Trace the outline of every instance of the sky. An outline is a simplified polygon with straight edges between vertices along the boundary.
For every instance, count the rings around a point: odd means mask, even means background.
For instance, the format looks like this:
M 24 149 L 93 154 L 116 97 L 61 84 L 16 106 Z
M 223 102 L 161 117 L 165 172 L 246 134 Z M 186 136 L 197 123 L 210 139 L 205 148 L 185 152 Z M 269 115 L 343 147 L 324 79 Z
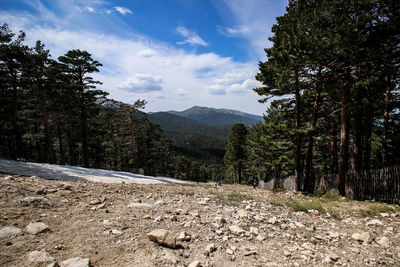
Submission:
M 118 0 L 0 0 L 0 24 L 7 23 L 15 33 L 22 29 L 27 34 L 26 43 L 32 47 L 37 40 L 41 40 L 55 59 L 73 49 L 87 50 L 94 59 L 103 64 L 100 72 L 90 75 L 103 83 L 99 88 L 109 93 L 109 98 L 132 104 L 139 98 L 147 101 L 145 112 L 151 112 L 173 110 L 181 111 L 196 105 L 209 107 L 234 109 L 254 114 L 261 115 L 267 110 L 267 104 L 258 103 L 259 96 L 251 89 L 262 85 L 253 78 L 258 73 L 258 62 L 266 60 L 264 49 L 270 46 L 271 27 L 276 21 L 276 17 L 284 14 L 287 0 Z

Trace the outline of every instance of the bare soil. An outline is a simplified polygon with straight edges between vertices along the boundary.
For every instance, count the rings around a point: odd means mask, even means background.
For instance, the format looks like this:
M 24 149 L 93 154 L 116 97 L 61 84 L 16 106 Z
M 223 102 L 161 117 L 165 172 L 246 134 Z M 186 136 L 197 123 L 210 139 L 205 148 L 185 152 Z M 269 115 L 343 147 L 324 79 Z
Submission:
M 27 260 L 27 253 L 44 249 L 59 262 L 72 257 L 90 258 L 92 266 L 187 266 L 196 259 L 204 266 L 374 266 L 379 265 L 400 266 L 400 217 L 398 206 L 373 203 L 350 201 L 346 199 L 330 200 L 308 197 L 292 192 L 274 192 L 256 189 L 248 186 L 226 185 L 216 187 L 210 184 L 190 185 L 168 184 L 145 185 L 133 184 L 112 184 L 47 180 L 35 177 L 14 176 L 14 180 L 7 180 L 0 174 L 0 229 L 9 226 L 17 227 L 24 231 L 23 235 L 0 239 L 0 266 L 32 266 Z M 174 249 L 162 246 L 149 240 L 148 233 L 156 229 L 167 229 L 177 236 L 184 231 L 191 240 L 177 241 L 179 246 Z M 296 199 L 300 205 L 313 201 L 319 203 L 324 211 L 295 212 L 290 206 Z M 44 222 L 51 230 L 34 235 L 26 232 L 25 227 L 32 222 Z M 26 197 L 38 197 L 50 200 L 51 206 L 26 205 L 20 200 Z M 354 233 L 368 233 L 372 238 L 368 241 L 355 240 Z M 230 226 L 238 226 L 244 232 L 233 233 Z M 155 205 L 129 207 L 132 202 Z M 208 245 L 214 245 L 216 251 L 209 250 Z

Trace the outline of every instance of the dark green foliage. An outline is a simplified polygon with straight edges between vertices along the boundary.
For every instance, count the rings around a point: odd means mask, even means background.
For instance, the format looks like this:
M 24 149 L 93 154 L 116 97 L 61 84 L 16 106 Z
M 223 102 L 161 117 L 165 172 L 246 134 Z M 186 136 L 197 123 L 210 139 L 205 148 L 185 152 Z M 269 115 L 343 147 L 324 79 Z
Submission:
M 268 147 L 276 147 L 279 152 L 273 159 L 278 160 L 280 155 L 290 155 L 295 168 L 290 172 L 296 175 L 297 189 L 313 193 L 315 176 L 319 173 L 338 173 L 338 189 L 341 194 L 345 194 L 345 175 L 350 168 L 357 170 L 377 168 L 387 165 L 399 164 L 400 159 L 398 151 L 399 121 L 399 103 L 400 21 L 400 2 L 394 0 L 386 1 L 370 0 L 364 1 L 292 0 L 289 4 L 284 15 L 277 18 L 277 23 L 273 26 L 272 47 L 265 50 L 268 57 L 267 61 L 259 63 L 259 72 L 255 78 L 262 83 L 264 87 L 253 89 L 262 97 L 261 102 L 273 98 L 285 96 L 281 105 L 288 107 L 277 111 L 284 116 L 288 134 L 286 139 L 288 147 L 268 143 Z M 265 172 L 267 163 L 273 161 L 265 155 L 264 162 L 255 160 L 263 153 L 254 140 L 269 140 L 275 129 L 268 129 L 268 133 L 260 134 L 262 126 L 257 126 L 254 133 L 250 133 L 249 144 L 250 171 L 254 176 L 257 171 Z M 269 110 L 264 125 L 274 121 Z M 292 154 L 286 149 L 291 146 Z
M 246 127 L 243 123 L 237 123 L 232 127 L 232 131 L 228 139 L 228 143 L 226 147 L 226 152 L 224 158 L 225 164 L 233 170 L 232 177 L 233 183 L 238 182 L 240 185 L 242 182 L 242 174 L 244 165 L 246 158 L 246 147 L 245 149 L 246 141 L 246 137 L 248 131 Z
M 204 181 L 220 176 L 223 171 L 220 165 L 214 163 L 218 157 L 222 160 L 225 141 L 217 138 L 209 143 L 207 138 L 195 141 L 202 142 L 194 152 L 201 154 L 195 156 L 197 160 L 190 160 L 184 157 L 175 155 L 171 141 L 162 131 L 159 125 L 153 123 L 138 111 L 144 107 L 145 101 L 140 99 L 131 105 L 121 103 L 106 98 L 107 93 L 96 88 L 101 82 L 94 80 L 89 74 L 99 71 L 100 63 L 93 59 L 89 53 L 78 49 L 69 51 L 57 61 L 51 59 L 49 52 L 39 40 L 32 49 L 22 44 L 26 35 L 22 32 L 16 37 L 4 23 L 0 28 L 0 110 L 0 157 L 5 158 L 83 166 L 137 172 L 142 171 L 146 174 L 167 176 Z M 217 154 L 213 160 L 208 157 L 211 153 Z M 214 151 L 207 151 L 213 146 Z

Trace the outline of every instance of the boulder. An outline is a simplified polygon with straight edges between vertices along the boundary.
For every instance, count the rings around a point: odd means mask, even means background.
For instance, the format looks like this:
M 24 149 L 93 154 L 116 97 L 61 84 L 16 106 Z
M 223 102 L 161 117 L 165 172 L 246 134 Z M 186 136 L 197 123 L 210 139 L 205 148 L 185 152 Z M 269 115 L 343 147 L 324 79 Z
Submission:
M 236 225 L 231 225 L 230 227 L 229 225 L 229 230 L 234 234 L 239 235 L 245 232 L 245 230 L 244 230 L 238 226 Z
M 128 205 L 129 208 L 141 208 L 154 209 L 152 210 L 157 211 L 157 207 L 154 205 L 146 203 L 138 203 L 134 202 Z
M 377 243 L 384 247 L 388 247 L 390 246 L 390 242 L 388 238 L 385 236 L 380 237 L 377 241 Z
M 48 252 L 44 250 L 39 250 L 41 251 L 33 251 L 29 253 L 28 252 L 27 259 L 28 263 L 29 263 L 33 265 L 39 265 L 50 264 L 55 262 L 55 260 Z
M 73 257 L 75 258 L 70 258 L 60 263 L 60 267 L 90 267 L 90 260 L 89 258 Z
M 50 230 L 47 225 L 41 222 L 35 222 L 27 225 L 25 229 L 27 233 L 35 235 L 39 233 L 45 232 Z
M 42 197 L 25 197 L 27 198 L 20 199 L 19 202 L 21 204 L 24 206 L 32 206 L 37 207 L 46 208 L 51 206 L 51 203 L 49 199 Z
M 22 230 L 18 228 L 14 227 L 5 227 L 0 230 L 0 239 L 7 238 L 11 238 L 19 236 L 23 234 Z
M 380 220 L 376 219 L 372 219 L 374 220 L 371 220 L 365 224 L 368 226 L 372 225 L 383 226 L 383 224 Z
M 356 233 L 352 234 L 352 238 L 355 240 L 360 241 L 364 243 L 371 243 L 373 239 L 370 233 L 366 232 L 362 233 Z
M 148 236 L 150 240 L 160 245 L 162 245 L 171 248 L 176 248 L 176 237 L 170 231 L 163 229 L 156 229 L 149 233 Z
M 187 266 L 190 267 L 201 267 L 202 266 L 200 262 L 201 261 L 196 260 L 192 262 Z

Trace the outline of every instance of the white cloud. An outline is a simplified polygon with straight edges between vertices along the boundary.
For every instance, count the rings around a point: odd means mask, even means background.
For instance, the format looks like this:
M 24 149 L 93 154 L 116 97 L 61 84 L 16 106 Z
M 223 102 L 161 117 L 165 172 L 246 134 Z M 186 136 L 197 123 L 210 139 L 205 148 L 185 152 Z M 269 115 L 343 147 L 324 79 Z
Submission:
M 136 33 L 132 33 L 129 38 L 121 37 L 111 34 L 82 29 L 71 31 L 69 22 L 64 19 L 68 15 L 50 17 L 47 23 L 41 23 L 48 18 L 44 16 L 36 17 L 26 13 L 8 13 L 0 11 L 2 22 L 8 22 L 15 33 L 19 29 L 24 29 L 27 34 L 27 44 L 33 46 L 36 40 L 42 40 L 54 59 L 72 49 L 87 50 L 97 60 L 103 64 L 99 72 L 92 75 L 95 79 L 104 82 L 99 88 L 110 93 L 109 97 L 128 103 L 133 103 L 139 98 L 145 98 L 148 102 L 145 111 L 174 110 L 181 110 L 197 105 L 236 109 L 252 113 L 260 114 L 267 108 L 263 105 L 257 103 L 258 96 L 248 88 L 251 84 L 245 80 L 252 80 L 257 71 L 257 64 L 235 62 L 232 58 L 224 57 L 214 53 L 206 53 L 198 54 L 145 37 Z M 74 9 L 74 14 L 70 16 L 78 25 L 84 25 L 83 20 L 87 18 Z M 205 71 L 206 75 L 198 74 Z
M 223 28 L 219 27 L 219 31 L 224 35 L 229 36 L 244 36 L 251 31 L 250 28 L 244 25 L 241 25 L 234 28 L 227 27 L 222 29 Z
M 88 6 L 87 5 L 86 10 L 92 13 L 94 13 L 96 11 L 95 8 Z
M 162 89 L 162 85 L 163 81 L 161 77 L 159 76 L 155 76 L 151 74 L 134 74 L 133 76 L 126 79 L 125 81 L 118 85 L 118 88 L 132 92 L 137 93 L 145 93 L 155 91 L 161 91 Z
M 225 95 L 227 93 L 226 89 L 223 85 L 219 84 L 215 84 L 213 85 L 212 85 L 208 87 L 207 88 L 208 92 L 213 95 Z
M 133 14 L 133 12 L 129 9 L 125 7 L 118 6 L 114 6 L 114 8 L 115 10 L 123 15 L 129 14 Z
M 184 27 L 182 26 L 181 26 L 176 29 L 179 34 L 186 38 L 185 40 L 177 43 L 178 44 L 180 45 L 185 44 L 187 43 L 191 45 L 195 45 L 208 46 L 208 43 L 201 38 L 197 33 L 190 31 Z
M 256 0 L 249 0 L 244 4 L 242 0 L 223 0 L 224 4 L 222 7 L 216 5 L 217 8 L 224 8 L 220 12 L 227 13 L 226 9 L 227 7 L 231 15 L 226 21 L 229 27 L 223 28 L 219 25 L 219 32 L 226 36 L 241 37 L 249 42 L 249 53 L 255 55 L 260 60 L 266 60 L 264 49 L 271 46 L 271 42 L 266 38 L 271 35 L 271 27 L 276 21 L 275 17 L 266 15 L 266 10 L 275 10 L 270 13 L 280 14 L 279 13 L 283 14 L 288 0 L 278 1 Z
M 152 57 L 157 55 L 156 51 L 155 51 L 151 49 L 143 49 L 145 50 L 141 50 L 136 54 L 139 56 L 146 58 Z

